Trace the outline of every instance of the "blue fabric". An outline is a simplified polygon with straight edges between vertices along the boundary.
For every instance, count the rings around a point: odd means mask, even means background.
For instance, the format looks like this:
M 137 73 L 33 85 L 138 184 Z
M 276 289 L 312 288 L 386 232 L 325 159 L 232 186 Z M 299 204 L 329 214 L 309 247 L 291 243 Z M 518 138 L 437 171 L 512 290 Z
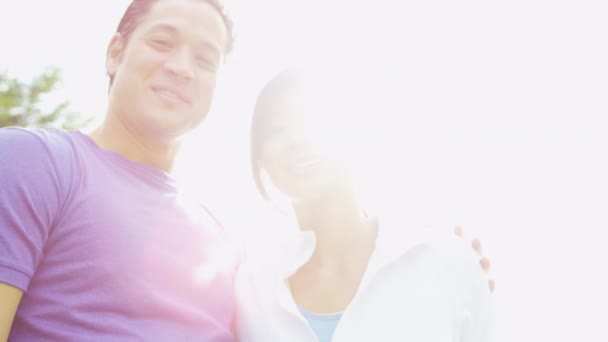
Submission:
M 342 317 L 342 313 L 328 314 L 320 314 L 311 312 L 303 308 L 298 305 L 298 309 L 306 320 L 313 331 L 318 338 L 319 342 L 330 342 L 331 340 L 337 325 Z

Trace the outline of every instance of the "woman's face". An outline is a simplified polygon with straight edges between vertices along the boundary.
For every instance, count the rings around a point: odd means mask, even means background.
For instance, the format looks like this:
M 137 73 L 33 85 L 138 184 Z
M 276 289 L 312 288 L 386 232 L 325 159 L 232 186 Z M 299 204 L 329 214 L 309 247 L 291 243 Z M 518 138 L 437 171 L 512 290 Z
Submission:
M 324 97 L 304 88 L 293 87 L 275 97 L 271 105 L 267 106 L 263 118 L 259 161 L 261 166 L 267 173 L 274 186 L 294 201 L 310 199 L 321 197 L 346 185 L 349 180 L 347 169 L 345 165 L 340 159 L 340 155 L 337 148 L 340 136 L 333 111 L 338 110 L 327 101 L 323 101 Z

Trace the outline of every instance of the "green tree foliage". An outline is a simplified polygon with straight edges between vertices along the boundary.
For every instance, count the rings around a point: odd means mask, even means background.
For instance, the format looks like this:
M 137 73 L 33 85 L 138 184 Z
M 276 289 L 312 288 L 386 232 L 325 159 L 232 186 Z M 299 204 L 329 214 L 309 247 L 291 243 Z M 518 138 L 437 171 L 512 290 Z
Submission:
M 70 109 L 68 100 L 52 106 L 45 103 L 45 97 L 53 92 L 61 82 L 61 74 L 58 68 L 49 68 L 28 83 L 9 76 L 6 72 L 0 72 L 0 127 L 14 126 L 47 128 L 61 128 L 71 130 L 80 128 L 90 122 L 91 118 L 84 117 Z

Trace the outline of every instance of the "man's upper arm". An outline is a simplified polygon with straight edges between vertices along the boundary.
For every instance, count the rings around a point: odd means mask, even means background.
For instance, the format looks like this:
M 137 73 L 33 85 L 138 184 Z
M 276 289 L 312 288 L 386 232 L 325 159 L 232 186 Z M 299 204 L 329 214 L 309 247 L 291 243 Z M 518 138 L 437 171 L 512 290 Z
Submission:
M 60 206 L 60 188 L 54 161 L 44 141 L 40 136 L 33 132 L 17 129 L 0 129 L 0 282 L 25 291 L 29 285 L 30 280 L 43 257 L 43 253 L 50 229 Z
M 19 289 L 6 284 L 0 282 L 0 341 L 6 341 L 8 337 L 18 306 L 23 294 L 23 292 Z

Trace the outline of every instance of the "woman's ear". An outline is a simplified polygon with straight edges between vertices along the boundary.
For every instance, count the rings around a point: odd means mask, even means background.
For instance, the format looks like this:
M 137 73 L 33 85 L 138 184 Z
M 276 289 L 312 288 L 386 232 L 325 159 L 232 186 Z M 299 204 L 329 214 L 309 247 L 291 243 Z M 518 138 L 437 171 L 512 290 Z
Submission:
M 107 49 L 106 68 L 107 75 L 111 78 L 115 76 L 117 69 L 121 62 L 125 47 L 125 43 L 124 36 L 120 33 L 117 32 L 112 38 Z

